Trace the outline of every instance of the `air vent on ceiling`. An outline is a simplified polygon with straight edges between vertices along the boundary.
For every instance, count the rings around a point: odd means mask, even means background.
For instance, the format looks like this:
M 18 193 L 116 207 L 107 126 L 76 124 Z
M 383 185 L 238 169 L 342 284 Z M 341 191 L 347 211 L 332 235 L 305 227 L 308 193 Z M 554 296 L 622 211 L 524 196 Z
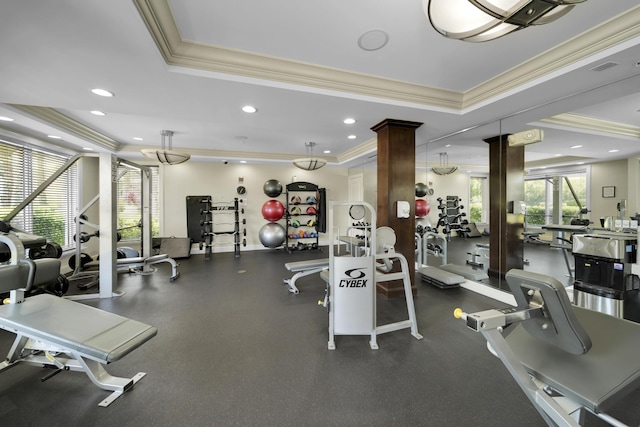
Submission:
M 616 66 L 620 64 L 619 63 L 611 61 L 609 61 L 604 63 L 603 63 L 594 67 L 589 70 L 594 71 L 595 71 L 599 72 Z

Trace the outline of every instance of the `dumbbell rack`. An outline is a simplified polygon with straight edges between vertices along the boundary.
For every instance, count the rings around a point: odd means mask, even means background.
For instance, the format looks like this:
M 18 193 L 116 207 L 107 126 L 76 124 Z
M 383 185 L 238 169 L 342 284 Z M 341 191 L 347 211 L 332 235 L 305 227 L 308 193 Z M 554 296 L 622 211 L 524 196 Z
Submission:
M 441 198 L 437 199 L 439 203 L 438 208 L 441 212 L 439 216 L 437 227 L 442 227 L 442 234 L 446 235 L 448 240 L 450 240 L 452 230 L 453 231 L 457 231 L 461 236 L 465 236 L 465 229 L 464 224 L 460 220 L 461 217 L 465 216 L 465 212 L 461 212 L 464 206 L 460 204 L 461 199 L 457 196 L 446 196 L 445 201 Z
M 246 218 L 240 219 L 240 214 L 244 213 L 244 209 L 239 209 L 239 201 L 237 197 L 231 202 L 227 202 L 213 203 L 211 197 L 202 198 L 200 213 L 202 217 L 200 221 L 201 231 L 200 249 L 205 248 L 205 260 L 210 260 L 213 246 L 216 236 L 232 235 L 234 239 L 234 254 L 236 258 L 240 257 L 241 238 L 240 223 L 246 224 Z M 234 221 L 229 223 L 215 222 L 214 215 L 225 215 L 234 214 Z M 222 225 L 222 224 L 233 225 L 233 230 L 214 231 L 214 225 Z M 243 237 L 241 245 L 246 246 L 246 238 Z M 241 232 L 246 237 L 246 228 Z

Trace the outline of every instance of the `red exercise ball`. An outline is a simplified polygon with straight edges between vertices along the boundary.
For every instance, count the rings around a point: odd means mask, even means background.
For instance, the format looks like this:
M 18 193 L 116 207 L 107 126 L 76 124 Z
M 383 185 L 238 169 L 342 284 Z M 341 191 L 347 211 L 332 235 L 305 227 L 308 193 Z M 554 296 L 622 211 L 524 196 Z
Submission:
M 426 200 L 421 199 L 417 199 L 415 202 L 415 213 L 416 217 L 420 218 L 424 217 L 428 215 L 430 211 L 430 206 L 427 202 Z
M 273 222 L 280 220 L 284 216 L 285 212 L 285 208 L 283 204 L 279 201 L 274 199 L 272 199 L 265 202 L 262 207 L 262 214 L 264 218 L 268 221 Z

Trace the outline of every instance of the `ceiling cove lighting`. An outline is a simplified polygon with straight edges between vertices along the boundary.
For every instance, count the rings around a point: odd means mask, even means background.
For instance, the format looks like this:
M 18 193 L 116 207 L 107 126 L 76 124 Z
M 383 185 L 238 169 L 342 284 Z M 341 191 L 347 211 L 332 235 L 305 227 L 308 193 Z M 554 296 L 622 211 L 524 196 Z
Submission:
M 444 36 L 449 38 L 472 42 L 481 42 L 495 39 L 510 33 L 527 27 L 531 25 L 540 25 L 549 23 L 565 15 L 578 3 L 582 3 L 587 0 L 422 0 L 424 11 L 435 30 Z
M 314 142 L 308 142 L 304 144 L 307 149 L 307 153 L 308 157 L 295 159 L 293 160 L 293 164 L 297 167 L 301 169 L 311 171 L 319 169 L 326 165 L 326 160 L 319 158 L 313 157 L 312 153 L 313 151 L 313 147 L 317 144 Z
M 167 130 L 162 130 L 161 133 L 162 138 L 161 147 L 159 150 L 153 149 L 141 149 L 142 154 L 148 158 L 159 161 L 161 164 L 174 165 L 185 162 L 190 159 L 190 154 L 178 152 L 172 150 L 172 137 L 175 132 Z

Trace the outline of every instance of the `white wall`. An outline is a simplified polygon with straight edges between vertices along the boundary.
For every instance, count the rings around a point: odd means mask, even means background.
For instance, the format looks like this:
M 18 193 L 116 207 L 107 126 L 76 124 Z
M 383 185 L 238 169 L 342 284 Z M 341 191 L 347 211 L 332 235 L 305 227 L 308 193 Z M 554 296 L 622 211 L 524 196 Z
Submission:
M 348 199 L 348 186 L 347 169 L 327 166 L 316 171 L 305 171 L 288 164 L 280 166 L 264 165 L 211 163 L 191 161 L 182 164 L 170 166 L 161 166 L 160 175 L 161 182 L 160 186 L 161 236 L 166 236 L 187 237 L 186 206 L 186 197 L 190 195 L 211 195 L 214 202 L 232 202 L 235 197 L 244 197 L 246 201 L 244 217 L 247 223 L 240 229 L 247 228 L 247 250 L 266 249 L 260 242 L 258 236 L 260 228 L 268 222 L 261 215 L 262 205 L 270 198 L 263 193 L 264 183 L 270 179 L 278 179 L 283 186 L 283 193 L 278 199 L 286 206 L 285 186 L 295 180 L 314 183 L 321 188 L 326 188 L 328 200 L 343 201 Z M 233 238 L 228 236 L 229 244 L 217 245 L 213 247 L 214 252 L 233 251 Z M 241 176 L 247 191 L 246 196 L 238 196 L 236 192 Z M 328 235 L 320 234 L 320 245 L 327 244 Z M 222 236 L 219 242 L 227 242 Z M 284 219 L 278 222 L 284 226 Z M 193 253 L 198 252 L 196 245 Z
M 628 170 L 627 159 L 618 161 L 597 163 L 591 165 L 590 196 L 590 211 L 589 218 L 595 225 L 599 225 L 599 221 L 600 217 L 613 216 L 614 218 L 618 215 L 617 204 L 620 200 L 628 198 L 628 183 L 627 172 Z M 615 186 L 615 198 L 602 198 L 602 186 Z M 635 213 L 635 207 L 628 204 L 627 213 L 627 218 Z

